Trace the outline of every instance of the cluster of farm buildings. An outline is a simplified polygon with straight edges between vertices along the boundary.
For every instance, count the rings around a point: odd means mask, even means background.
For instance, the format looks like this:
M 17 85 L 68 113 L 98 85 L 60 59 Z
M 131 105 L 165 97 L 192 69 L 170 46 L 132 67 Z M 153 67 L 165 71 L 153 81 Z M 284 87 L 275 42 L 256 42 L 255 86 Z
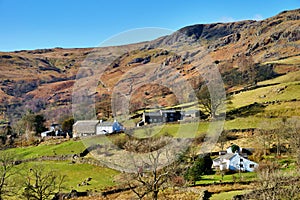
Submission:
M 117 121 L 111 122 L 99 120 L 78 120 L 73 126 L 73 137 L 82 136 L 108 134 L 116 132 L 121 132 L 125 130 L 125 128 L 122 124 Z M 147 112 L 143 112 L 141 121 L 137 123 L 137 126 L 141 126 L 149 124 L 177 122 L 181 120 L 189 119 L 194 118 L 200 118 L 200 111 L 196 110 L 184 111 L 186 112 L 175 110 L 159 110 L 157 111 Z
M 243 171 L 247 171 L 252 172 L 257 168 L 258 164 L 248 159 L 249 152 L 242 148 L 235 152 L 233 152 L 230 146 L 226 151 L 222 151 L 217 158 L 213 160 L 213 167 L 222 170 Z M 112 122 L 99 120 L 78 120 L 73 126 L 73 137 L 78 137 L 96 135 L 102 135 L 121 132 L 125 130 L 124 126 L 116 120 Z M 185 111 L 185 112 L 174 110 L 158 110 L 160 111 L 146 112 L 142 113 L 142 120 L 136 124 L 137 126 L 141 126 L 149 124 L 160 123 L 164 123 L 177 122 L 181 120 L 192 119 L 197 118 L 201 118 L 200 112 L 196 110 Z M 56 136 L 60 135 L 61 130 L 58 124 L 55 124 L 50 127 L 49 131 L 43 132 L 42 137 L 48 136 L 50 133 Z

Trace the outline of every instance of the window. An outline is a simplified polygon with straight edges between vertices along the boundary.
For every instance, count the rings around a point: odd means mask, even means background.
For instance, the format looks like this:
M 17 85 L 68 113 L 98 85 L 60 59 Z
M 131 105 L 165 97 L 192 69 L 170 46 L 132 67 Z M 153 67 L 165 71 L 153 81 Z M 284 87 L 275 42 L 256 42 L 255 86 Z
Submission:
M 250 168 L 254 168 L 256 166 L 254 164 L 250 164 L 249 167 Z

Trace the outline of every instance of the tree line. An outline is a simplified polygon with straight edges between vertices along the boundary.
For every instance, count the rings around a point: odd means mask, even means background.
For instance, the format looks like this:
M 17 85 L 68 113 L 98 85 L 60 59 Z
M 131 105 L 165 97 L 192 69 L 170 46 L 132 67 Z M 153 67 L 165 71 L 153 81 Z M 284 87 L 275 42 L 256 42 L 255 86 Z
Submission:
M 24 145 L 30 145 L 36 141 L 36 137 L 40 137 L 42 132 L 49 130 L 46 126 L 46 117 L 42 114 L 35 113 L 29 110 L 17 121 L 12 124 L 10 123 L 4 126 L 0 131 L 0 139 L 3 141 L 0 141 L 0 146 L 5 147 L 5 146 Z M 62 131 L 72 136 L 72 129 L 74 122 L 73 117 L 69 116 L 62 116 L 59 121 L 61 125 Z

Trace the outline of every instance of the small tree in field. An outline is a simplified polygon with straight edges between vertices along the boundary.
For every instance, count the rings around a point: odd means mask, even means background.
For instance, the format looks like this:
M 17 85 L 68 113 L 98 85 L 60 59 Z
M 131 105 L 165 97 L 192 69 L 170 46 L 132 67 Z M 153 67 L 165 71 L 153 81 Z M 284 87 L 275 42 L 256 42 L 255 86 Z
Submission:
M 205 110 L 211 117 L 212 118 L 217 118 L 223 115 L 226 109 L 225 110 L 226 93 L 224 87 L 223 81 L 221 79 L 218 75 L 219 72 L 213 69 L 209 69 L 208 72 L 207 72 L 203 74 L 206 80 L 201 85 L 196 93 L 196 95 L 198 99 L 198 103 L 200 108 Z
M 43 200 L 52 199 L 55 194 L 61 191 L 62 187 L 62 183 L 63 184 L 65 180 L 65 176 L 63 176 L 59 175 L 56 171 L 52 170 L 47 170 L 41 166 L 33 166 L 35 167 L 31 168 L 25 179 L 24 184 L 24 191 L 21 195 L 28 200 Z

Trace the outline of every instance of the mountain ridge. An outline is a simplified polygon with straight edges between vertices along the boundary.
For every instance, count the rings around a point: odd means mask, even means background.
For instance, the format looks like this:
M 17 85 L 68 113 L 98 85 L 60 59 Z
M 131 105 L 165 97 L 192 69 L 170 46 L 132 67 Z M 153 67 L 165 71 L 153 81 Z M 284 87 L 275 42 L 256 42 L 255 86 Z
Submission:
M 200 86 L 203 80 L 199 80 L 201 66 L 195 65 L 195 61 L 200 55 L 204 55 L 203 59 L 207 59 L 217 65 L 222 75 L 238 73 L 240 69 L 241 57 L 253 63 L 261 64 L 280 59 L 299 55 L 300 35 L 300 9 L 290 11 L 284 11 L 273 17 L 260 21 L 246 20 L 238 22 L 205 24 L 200 24 L 184 27 L 170 35 L 159 38 L 152 41 L 114 47 L 88 48 L 62 48 L 27 50 L 8 52 L 0 52 L 1 82 L 0 98 L 2 114 L 2 118 L 18 118 L 27 108 L 38 112 L 47 113 L 47 119 L 57 119 L 60 112 L 71 114 L 71 107 L 73 86 L 79 76 L 78 71 L 89 55 L 95 52 L 113 62 L 108 64 L 106 72 L 102 74 L 104 79 L 96 89 L 97 112 L 99 117 L 103 117 L 112 110 L 103 109 L 109 107 L 111 95 L 108 91 L 113 89 L 123 75 L 128 71 L 141 68 L 144 62 L 166 64 L 165 71 L 176 69 L 176 73 L 190 81 L 194 89 Z M 135 109 L 154 104 L 152 98 L 160 105 L 166 106 L 176 104 L 176 101 L 171 101 L 174 97 L 171 92 L 166 88 L 155 86 L 144 86 L 141 90 L 136 91 L 132 98 Z M 285 66 L 278 64 L 272 64 L 272 70 L 282 73 L 298 70 L 300 66 L 296 65 Z M 114 53 L 106 53 L 117 51 L 122 48 L 123 55 L 114 57 Z M 86 71 L 82 76 L 87 77 L 96 75 Z M 150 102 L 141 104 L 141 99 Z M 226 85 L 227 89 L 234 86 Z M 136 60 L 139 57 L 141 61 Z

